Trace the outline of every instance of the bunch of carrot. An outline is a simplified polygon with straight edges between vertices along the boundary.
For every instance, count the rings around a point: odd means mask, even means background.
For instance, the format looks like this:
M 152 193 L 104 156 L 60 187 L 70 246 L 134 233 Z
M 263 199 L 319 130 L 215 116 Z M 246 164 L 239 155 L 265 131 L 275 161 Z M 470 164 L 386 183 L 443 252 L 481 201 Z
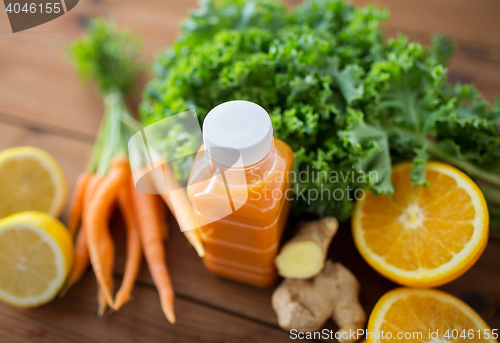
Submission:
M 130 298 L 132 289 L 140 267 L 143 251 L 155 284 L 159 290 L 162 308 L 169 322 L 175 323 L 174 304 L 174 293 L 165 260 L 165 251 L 163 241 L 167 234 L 167 230 L 164 206 L 157 195 L 139 193 L 134 186 L 127 157 L 119 155 L 114 157 L 107 175 L 84 172 L 78 178 L 69 209 L 69 229 L 76 238 L 74 266 L 67 282 L 65 290 L 78 282 L 91 262 L 97 278 L 99 287 L 98 300 L 99 308 L 98 312 L 101 316 L 108 305 L 113 311 L 121 308 Z M 116 203 L 119 207 L 125 222 L 127 236 L 125 269 L 121 285 L 114 300 L 112 295 L 113 281 L 114 253 L 115 248 L 107 224 Z M 81 222 L 81 229 L 77 230 Z
M 91 263 L 98 282 L 98 314 L 102 316 L 107 306 L 116 311 L 122 307 L 129 299 L 144 255 L 154 282 L 159 292 L 162 309 L 169 322 L 175 323 L 174 304 L 174 293 L 167 266 L 164 242 L 168 234 L 165 207 L 159 195 L 139 193 L 135 188 L 128 158 L 128 140 L 143 127 L 132 117 L 125 103 L 124 96 L 131 88 L 137 72 L 138 43 L 126 30 L 118 30 L 113 24 L 100 19 L 93 19 L 88 24 L 87 33 L 70 47 L 70 56 L 82 76 L 96 80 L 104 99 L 105 111 L 87 170 L 79 176 L 69 207 L 69 227 L 75 239 L 75 262 L 62 295 L 79 280 Z M 116 205 L 120 208 L 126 227 L 126 252 L 125 269 L 120 287 L 114 297 L 113 271 L 114 265 L 115 246 L 109 230 L 109 221 Z M 179 199 L 169 199 L 168 205 L 172 209 L 172 201 L 179 201 L 186 210 L 175 214 L 180 224 L 192 220 L 193 213 L 186 195 Z M 195 229 L 184 233 L 201 257 L 204 253 L 203 245 Z

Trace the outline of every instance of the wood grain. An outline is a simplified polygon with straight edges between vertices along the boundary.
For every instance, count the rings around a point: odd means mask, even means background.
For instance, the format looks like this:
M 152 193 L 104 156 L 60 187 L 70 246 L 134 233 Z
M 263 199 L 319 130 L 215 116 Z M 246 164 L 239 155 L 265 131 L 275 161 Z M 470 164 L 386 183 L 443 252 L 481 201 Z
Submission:
M 34 124 L 29 127 L 25 127 L 4 122 L 0 122 L 0 151 L 7 148 L 22 146 L 33 146 L 38 147 L 47 151 L 57 160 L 63 171 L 66 178 L 69 189 L 72 190 L 79 173 L 85 169 L 86 162 L 90 153 L 91 146 L 90 142 L 79 140 L 53 134 Z
M 83 84 L 65 55 L 65 50 L 70 42 L 83 32 L 85 20 L 98 15 L 111 18 L 121 27 L 127 27 L 144 42 L 142 60 L 144 64 L 148 64 L 153 60 L 153 55 L 167 47 L 177 34 L 180 21 L 186 16 L 189 9 L 195 6 L 196 2 L 191 0 L 186 2 L 166 2 L 151 0 L 138 2 L 130 0 L 122 1 L 111 0 L 107 1 L 81 1 L 77 7 L 66 15 L 46 24 L 27 31 L 14 34 L 0 33 L 0 74 L 2 78 L 0 85 L 0 114 L 18 117 L 33 122 L 94 136 L 97 130 L 103 111 L 100 97 L 95 87 Z M 135 92 L 136 105 L 148 77 L 143 76 L 137 86 Z
M 64 298 L 54 300 L 49 304 L 35 309 L 25 310 L 12 308 L 5 304 L 0 303 L 0 336 L 2 342 L 46 342 L 57 343 L 76 342 L 121 342 L 226 342 L 230 343 L 251 342 L 280 342 L 288 340 L 289 334 L 273 327 L 257 323 L 177 297 L 175 304 L 178 323 L 172 325 L 167 322 L 161 311 L 156 291 L 150 287 L 136 286 L 134 293 L 134 299 L 117 313 L 107 314 L 102 318 L 97 318 L 96 287 L 94 276 L 88 272 L 81 282 L 68 292 Z
M 371 3 L 388 8 L 390 12 L 390 20 L 384 27 L 392 29 L 429 35 L 438 32 L 449 36 L 461 44 L 479 46 L 489 46 L 492 52 L 498 52 L 500 47 L 500 2 L 493 0 L 377 0 L 373 1 L 367 0 L 351 0 L 358 5 L 364 5 Z
M 39 309 L 29 310 L 17 310 L 0 303 L 0 342 L 26 341 L 28 337 L 35 341 L 66 342 L 70 340 L 77 342 L 99 341 L 136 342 L 140 337 L 154 342 L 175 337 L 177 342 L 205 341 L 210 342 L 274 342 L 288 338 L 288 334 L 272 327 L 276 320 L 270 304 L 271 289 L 261 289 L 219 278 L 209 273 L 180 231 L 175 222 L 171 220 L 171 236 L 167 244 L 167 260 L 177 296 L 176 304 L 177 324 L 173 327 L 168 324 L 160 309 L 158 296 L 144 262 L 139 277 L 140 284 L 135 287 L 133 293 L 134 300 L 128 304 L 117 314 L 100 320 L 95 317 L 96 305 L 95 301 L 96 285 L 94 276 L 90 270 L 81 284 L 70 290 L 67 296 Z M 28 145 L 40 147 L 52 154 L 61 166 L 72 189 L 78 174 L 83 170 L 91 143 L 53 133 L 35 126 L 31 129 L 17 125 L 0 123 L 0 150 L 11 147 Z M 115 216 L 112 227 L 118 251 L 116 270 L 118 276 L 122 275 L 125 254 L 124 229 L 120 216 Z
M 59 49 L 81 34 L 88 19 L 99 16 L 112 20 L 119 26 L 127 27 L 134 34 L 143 38 L 143 49 L 146 55 L 151 56 L 168 45 L 178 34 L 180 22 L 184 19 L 190 10 L 197 7 L 197 0 L 173 0 L 168 1 L 156 0 L 143 0 L 139 2 L 132 0 L 93 0 L 89 1 L 82 1 L 69 13 L 57 19 L 32 29 L 14 34 L 8 34 L 10 29 L 5 11 L 0 11 L 0 41 L 7 41 L 12 40 L 24 44 L 50 47 Z
M 41 46 L 33 46 L 12 41 L 1 41 L 0 49 L 10 53 L 0 53 L 0 66 L 2 78 L 0 85 L 0 114 L 22 118 L 31 122 L 55 127 L 90 135 L 94 135 L 97 130 L 103 111 L 101 101 L 96 91 L 90 87 L 81 86 L 75 71 L 68 64 L 60 50 Z
M 254 322 L 275 326 L 276 319 L 270 305 L 270 298 L 273 288 L 261 289 L 217 277 L 206 271 L 197 255 L 180 232 L 175 223 L 170 220 L 171 234 L 167 246 L 167 262 L 171 271 L 176 293 L 181 299 L 199 303 L 204 306 L 250 319 Z M 498 283 L 500 263 L 498 259 L 500 252 L 500 245 L 490 242 L 486 251 L 477 264 L 461 278 L 443 288 L 458 296 L 465 297 L 483 316 L 488 323 L 494 327 L 500 323 L 497 311 L 500 299 L 500 289 L 496 287 Z M 90 143 L 45 131 L 43 127 L 31 129 L 15 125 L 0 123 L 0 148 L 22 145 L 31 145 L 38 146 L 50 152 L 60 163 L 71 185 L 73 184 L 76 176 L 83 168 Z M 340 230 L 330 249 L 330 257 L 341 262 L 353 271 L 362 284 L 361 300 L 368 313 L 380 296 L 390 289 L 396 286 L 379 275 L 364 262 L 354 247 L 349 228 L 344 225 Z M 123 271 L 124 249 L 123 228 L 118 215 L 113 222 L 113 230 L 118 249 L 116 272 L 119 277 Z M 139 277 L 140 282 L 148 288 L 153 288 L 149 273 L 144 264 Z M 136 299 L 142 296 L 143 287 L 137 286 L 133 294 Z M 75 305 L 69 299 L 65 306 L 72 309 Z M 85 309 L 77 306 L 74 311 L 79 312 Z M 334 323 L 329 322 L 328 327 L 335 329 Z M 128 303 L 124 308 L 134 306 Z M 141 314 L 149 316 L 149 311 Z M 162 315 L 158 307 L 158 315 Z M 478 285 L 478 280 L 484 281 Z M 95 289 L 95 283 L 90 285 Z
M 277 325 L 276 317 L 272 309 L 270 300 L 274 287 L 264 288 L 259 288 L 222 278 L 212 274 L 204 267 L 201 260 L 181 232 L 176 222 L 169 216 L 170 237 L 166 244 L 167 262 L 176 294 L 186 297 L 213 307 L 233 313 L 237 313 L 257 321 L 273 325 Z M 113 228 L 117 249 L 117 262 L 115 268 L 116 275 L 122 275 L 125 257 L 123 227 L 120 218 L 115 218 Z M 152 279 L 145 263 L 143 263 L 138 279 L 142 282 L 153 285 Z
M 11 146 L 32 145 L 45 149 L 59 161 L 72 189 L 77 175 L 84 169 L 102 113 L 102 104 L 94 87 L 82 85 L 63 53 L 64 47 L 82 32 L 85 19 L 97 15 L 113 17 L 120 26 L 128 27 L 144 40 L 143 60 L 149 64 L 155 54 L 169 45 L 178 33 L 179 24 L 190 9 L 196 7 L 196 0 L 143 0 L 139 2 L 132 0 L 82 0 L 72 12 L 54 21 L 22 33 L 11 35 L 4 11 L 0 11 L 0 150 Z M 96 318 L 96 284 L 92 272 L 88 271 L 84 279 L 63 298 L 35 310 L 17 310 L 0 303 L 0 341 L 13 342 L 89 342 L 134 342 L 138 341 L 165 342 L 275 342 L 288 341 L 288 334 L 279 330 L 270 301 L 273 288 L 260 289 L 214 276 L 207 271 L 172 219 L 170 219 L 171 234 L 167 245 L 167 259 L 177 297 L 176 310 L 179 322 L 173 327 L 167 323 L 160 309 L 157 293 L 144 263 L 133 295 L 134 299 L 116 314 L 108 315 L 101 319 Z M 389 37 L 402 32 L 419 41 L 427 44 L 429 34 L 437 30 L 449 35 L 459 43 L 459 49 L 450 66 L 450 79 L 474 83 L 491 100 L 500 90 L 500 5 L 497 0 L 378 0 L 378 4 L 390 7 L 392 20 L 383 26 Z M 492 328 L 500 328 L 500 259 L 500 242 L 499 238 L 491 240 L 485 252 L 476 265 L 462 277 L 441 288 L 462 298 L 477 310 Z M 364 262 L 354 246 L 348 225 L 342 226 L 329 251 L 329 256 L 352 270 L 362 284 L 361 303 L 369 313 L 380 296 L 397 285 L 380 276 Z M 124 235 L 120 215 L 115 215 L 112 224 L 112 230 L 118 247 L 115 274 L 118 279 L 122 277 L 124 256 Z M 135 106 L 140 98 L 140 90 L 149 77 L 144 74 L 133 97 Z M 335 325 L 329 320 L 327 327 L 336 330 Z M 366 0 L 355 0 L 359 5 Z
M 271 289 L 262 289 L 220 278 L 209 273 L 204 267 L 194 250 L 183 236 L 174 220 L 170 219 L 170 238 L 167 244 L 167 259 L 174 285 L 177 294 L 206 304 L 212 307 L 226 310 L 233 313 L 237 313 L 260 322 L 275 324 L 276 320 L 270 304 Z M 40 147 L 52 154 L 61 166 L 72 190 L 77 176 L 84 168 L 90 152 L 91 143 L 55 134 L 35 126 L 31 129 L 16 125 L 0 123 L 0 150 L 10 147 L 28 145 Z M 123 225 L 120 216 L 116 216 L 113 227 L 118 252 L 116 270 L 119 276 L 123 272 L 124 248 L 125 247 Z M 154 288 L 147 266 L 143 264 L 140 275 L 139 280 Z M 137 287 L 134 293 L 138 291 Z
M 354 244 L 349 223 L 343 223 L 340 227 L 337 234 L 334 238 L 329 250 L 329 257 L 342 263 L 355 274 L 361 284 L 361 300 L 364 307 L 369 313 L 377 301 L 385 292 L 399 286 L 380 275 L 367 264 L 358 252 Z M 440 288 L 454 295 L 462 298 L 470 292 L 477 294 L 478 298 L 482 299 L 487 302 L 488 308 L 500 309 L 500 289 L 497 284 L 500 284 L 500 258 L 500 244 L 491 240 L 485 251 L 476 264 L 462 276 L 456 280 Z M 485 320 L 491 327 L 495 328 L 500 326 L 500 314 L 495 311 L 489 312 L 483 308 L 473 303 L 468 303 L 482 315 Z
M 82 33 L 84 20 L 97 14 L 113 18 L 120 26 L 127 27 L 144 40 L 143 61 L 150 64 L 154 55 L 165 49 L 175 38 L 178 33 L 180 23 L 190 9 L 196 6 L 195 0 L 182 1 L 178 0 L 173 1 L 145 0 L 139 3 L 132 0 L 106 0 L 104 1 L 81 1 L 77 7 L 66 15 L 34 29 L 14 34 L 0 33 L 0 74 L 2 78 L 0 85 L 0 115 L 12 116 L 32 122 L 89 135 L 95 135 L 102 113 L 102 105 L 97 91 L 91 86 L 83 85 L 64 55 L 64 50 L 68 43 Z M 500 54 L 492 56 L 479 40 L 472 46 L 467 41 L 461 46 L 450 67 L 451 79 L 472 82 L 486 95 L 487 99 L 492 100 L 494 95 L 500 93 Z M 396 32 L 410 33 L 410 37 L 426 43 L 430 32 L 427 25 L 421 25 L 422 30 L 414 30 L 404 25 L 406 21 L 402 19 L 401 24 L 387 25 L 386 29 L 389 36 L 394 36 Z M 138 83 L 133 98 L 134 107 L 138 104 L 143 87 L 149 77 L 146 73 Z M 485 3 L 492 5 L 492 1 L 481 0 L 477 6 L 471 1 L 467 2 L 472 13 L 479 11 L 488 12 Z M 400 0 L 381 2 L 391 7 L 396 6 L 396 12 L 392 15 L 392 19 L 410 15 L 398 12 Z M 439 5 L 443 0 L 439 0 L 433 5 L 426 1 L 426 8 Z M 451 22 L 446 24 L 452 32 L 457 23 Z M 416 1 L 404 1 L 411 8 L 415 7 Z M 483 32 L 495 32 L 494 36 L 500 36 L 494 29 L 487 30 L 483 27 Z M 460 1 L 460 11 L 464 11 L 464 1 Z M 413 16 L 423 15 L 415 10 Z M 496 14 L 491 10 L 488 18 Z M 491 19 L 485 19 L 485 24 Z
M 277 325 L 276 317 L 270 305 L 270 298 L 275 287 L 261 289 L 215 276 L 208 272 L 200 262 L 199 258 L 180 232 L 175 221 L 170 220 L 170 237 L 167 243 L 167 259 L 174 286 L 178 294 L 208 305 L 273 325 Z M 462 298 L 475 308 L 492 327 L 498 327 L 500 323 L 500 314 L 491 309 L 500 309 L 500 290 L 497 286 L 500 281 L 500 259 L 500 245 L 496 243 L 490 243 L 478 263 L 464 275 L 441 289 Z M 378 299 L 389 290 L 398 286 L 375 272 L 363 259 L 358 252 L 354 244 L 348 223 L 344 223 L 335 237 L 329 250 L 329 256 L 332 260 L 340 262 L 350 269 L 360 282 L 362 286 L 360 299 L 366 311 L 370 313 Z M 118 215 L 114 220 L 114 236 L 117 243 L 117 264 L 114 272 L 122 276 L 124 259 L 124 240 L 122 224 Z M 152 284 L 151 278 L 144 264 L 139 276 L 139 281 Z M 477 280 L 490 280 L 489 285 L 478 284 Z M 329 327 L 336 330 L 335 325 L 330 322 Z M 204 283 L 202 288 L 199 283 Z M 478 301 L 484 302 L 479 305 Z

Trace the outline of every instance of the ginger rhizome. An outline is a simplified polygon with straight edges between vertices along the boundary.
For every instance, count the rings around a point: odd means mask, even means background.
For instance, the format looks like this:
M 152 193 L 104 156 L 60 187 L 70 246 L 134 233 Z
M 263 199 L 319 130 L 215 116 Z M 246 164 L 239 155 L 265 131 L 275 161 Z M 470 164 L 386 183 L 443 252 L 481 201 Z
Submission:
M 285 279 L 272 295 L 272 305 L 277 315 L 279 326 L 286 331 L 293 329 L 303 332 L 320 330 L 330 316 L 338 326 L 340 332 L 359 329 L 363 328 L 366 320 L 366 315 L 358 299 L 360 287 L 359 283 L 353 274 L 341 264 L 327 260 L 324 269 L 318 275 L 310 279 Z M 338 340 L 342 343 L 351 342 L 350 340 Z
M 327 217 L 320 220 L 305 222 L 299 225 L 298 231 L 294 238 L 293 238 L 285 244 L 276 258 L 275 262 L 279 275 L 286 278 L 294 278 L 303 279 L 312 277 L 318 274 L 323 268 L 327 253 L 328 248 L 338 228 L 338 222 L 336 218 L 332 217 Z

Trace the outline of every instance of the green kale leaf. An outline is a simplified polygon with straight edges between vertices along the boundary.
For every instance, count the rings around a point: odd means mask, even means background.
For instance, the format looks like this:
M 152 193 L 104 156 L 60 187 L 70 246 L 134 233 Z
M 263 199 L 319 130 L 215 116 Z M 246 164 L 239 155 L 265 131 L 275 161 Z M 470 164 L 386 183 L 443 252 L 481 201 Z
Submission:
M 392 195 L 391 168 L 393 163 L 403 160 L 412 160 L 411 178 L 414 185 L 426 185 L 425 164 L 428 159 L 440 159 L 461 169 L 477 180 L 500 187 L 500 129 L 500 99 L 492 108 L 471 85 L 449 85 L 446 64 L 455 49 L 449 40 L 441 36 L 434 37 L 429 48 L 401 36 L 386 42 L 378 24 L 388 18 L 387 11 L 372 6 L 356 7 L 343 0 L 310 0 L 290 11 L 278 2 L 266 0 L 211 1 L 207 0 L 183 22 L 180 35 L 173 45 L 157 57 L 153 67 L 154 79 L 148 84 L 141 107 L 142 124 L 148 125 L 168 116 L 194 108 L 201 124 L 209 110 L 223 102 L 238 99 L 253 101 L 264 107 L 270 114 L 276 137 L 288 143 L 295 153 L 294 172 L 318 173 L 316 178 L 294 180 L 295 209 L 319 215 L 336 215 L 343 221 L 351 215 L 355 191 L 367 187 L 380 194 Z M 489 204 L 500 203 L 500 197 L 492 197 Z M 330 198 L 342 191 L 344 197 Z M 190 172 L 187 168 L 183 173 L 185 179 Z

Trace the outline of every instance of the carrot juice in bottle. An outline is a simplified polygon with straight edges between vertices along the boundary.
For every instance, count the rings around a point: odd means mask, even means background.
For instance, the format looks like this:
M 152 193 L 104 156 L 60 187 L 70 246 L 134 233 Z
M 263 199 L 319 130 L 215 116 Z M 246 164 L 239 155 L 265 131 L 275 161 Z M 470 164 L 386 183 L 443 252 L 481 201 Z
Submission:
M 268 113 L 259 105 L 246 101 L 230 101 L 217 106 L 208 113 L 203 124 L 203 145 L 195 159 L 188 184 L 188 194 L 200 223 L 200 233 L 205 246 L 206 252 L 203 262 L 210 271 L 219 275 L 258 286 L 268 286 L 273 284 L 277 277 L 274 261 L 289 209 L 290 187 L 288 174 L 293 166 L 293 152 L 287 144 L 273 136 L 272 124 Z

